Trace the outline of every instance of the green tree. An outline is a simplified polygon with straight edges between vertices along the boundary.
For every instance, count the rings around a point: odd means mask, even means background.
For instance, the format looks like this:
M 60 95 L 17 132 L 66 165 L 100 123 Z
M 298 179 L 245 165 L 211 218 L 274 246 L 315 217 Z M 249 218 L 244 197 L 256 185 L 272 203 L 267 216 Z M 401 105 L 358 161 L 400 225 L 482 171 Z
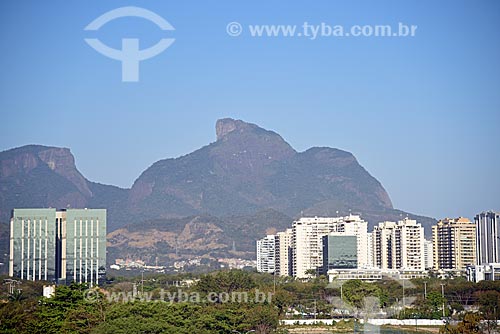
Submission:
M 16 289 L 18 290 L 15 290 L 11 293 L 9 294 L 8 299 L 9 301 L 14 302 L 19 302 L 26 298 L 23 295 L 23 291 L 20 289 Z
M 27 332 L 27 324 L 31 322 L 34 315 L 33 314 L 35 310 L 37 305 L 35 301 L 28 301 L 5 303 L 0 303 L 0 333 L 10 333 L 14 334 Z
M 288 307 L 292 305 L 293 301 L 293 295 L 289 292 L 283 289 L 279 289 L 273 296 L 272 300 L 272 304 L 276 306 L 278 310 L 278 315 L 281 316 L 285 313 Z
M 482 324 L 482 328 L 485 333 L 492 333 L 498 327 L 497 323 L 498 315 L 500 304 L 500 293 L 491 289 L 490 291 L 480 292 L 478 295 L 478 302 L 480 306 L 480 310 L 483 316 L 484 320 Z
M 365 298 L 370 297 L 381 297 L 381 290 L 375 285 L 360 281 L 361 280 L 350 280 L 343 285 L 344 296 L 345 300 L 353 306 L 357 308 L 362 308 L 365 306 L 364 303 Z
M 90 319 L 94 318 L 94 312 L 90 310 L 97 306 L 88 303 L 85 298 L 88 287 L 86 284 L 73 284 L 69 286 L 57 286 L 54 295 L 50 298 L 41 298 L 38 306 L 34 314 L 34 318 L 29 322 L 27 326 L 30 333 L 60 333 L 66 330 L 83 328 L 87 328 L 92 325 L 92 320 L 81 319 L 80 317 L 73 316 L 67 317 L 74 314 L 74 310 L 85 311 L 86 316 Z M 82 306 L 88 304 L 87 309 Z
M 478 334 L 483 333 L 481 326 L 481 322 L 482 318 L 478 314 L 472 313 L 466 313 L 462 321 L 455 326 L 451 325 L 447 325 L 441 328 L 440 331 L 441 334 Z
M 305 271 L 305 275 L 308 275 L 312 277 L 316 277 L 317 275 L 318 274 L 316 269 L 308 269 Z
M 495 291 L 487 291 L 483 292 L 478 293 L 478 302 L 480 306 L 480 311 L 484 314 L 486 314 L 496 316 L 496 313 L 499 308 L 500 302 L 500 293 Z
M 277 328 L 279 319 L 277 310 L 270 305 L 257 305 L 249 310 L 248 316 L 251 327 L 258 334 L 267 334 L 272 332 Z
M 468 305 L 470 304 L 474 294 L 476 284 L 472 282 L 467 281 L 461 278 L 453 280 L 453 284 L 448 284 L 447 289 L 447 294 L 451 295 L 455 301 L 459 304 L 464 305 Z
M 433 319 L 440 319 L 442 316 L 442 311 L 443 305 L 446 305 L 447 302 L 440 292 L 435 291 L 431 291 L 427 296 L 425 303 L 430 313 L 429 316 Z M 444 311 L 447 312 L 447 310 Z
M 225 292 L 230 293 L 234 291 L 245 290 L 249 290 L 255 287 L 256 285 L 250 274 L 250 273 L 240 270 L 231 270 L 219 272 L 212 274 L 203 275 L 197 283 L 195 289 L 198 291 L 206 293 L 215 292 Z

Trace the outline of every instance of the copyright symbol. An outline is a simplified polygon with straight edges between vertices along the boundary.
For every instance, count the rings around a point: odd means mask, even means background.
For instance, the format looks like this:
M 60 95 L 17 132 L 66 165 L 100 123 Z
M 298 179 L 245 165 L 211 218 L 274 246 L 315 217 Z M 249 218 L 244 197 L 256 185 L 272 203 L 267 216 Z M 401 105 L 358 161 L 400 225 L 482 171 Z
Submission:
M 239 36 L 242 32 L 243 29 L 240 23 L 236 22 L 230 22 L 226 27 L 226 31 L 229 36 L 235 37 Z
M 94 289 L 90 289 L 86 291 L 85 290 L 84 297 L 85 301 L 90 302 L 88 303 L 93 303 L 99 300 L 100 296 L 98 291 Z

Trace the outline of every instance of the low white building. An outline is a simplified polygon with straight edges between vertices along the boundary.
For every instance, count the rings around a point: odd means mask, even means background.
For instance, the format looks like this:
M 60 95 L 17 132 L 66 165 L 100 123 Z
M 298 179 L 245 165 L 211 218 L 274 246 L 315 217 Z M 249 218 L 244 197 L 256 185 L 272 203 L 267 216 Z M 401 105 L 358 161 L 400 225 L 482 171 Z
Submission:
M 489 281 L 493 281 L 500 280 L 500 263 L 485 263 L 487 264 L 467 266 L 466 270 L 466 274 L 468 281 L 474 282 L 476 283 L 485 280 Z
M 423 270 L 411 270 L 403 269 L 399 270 L 391 269 L 386 269 L 372 268 L 370 269 L 339 269 L 329 270 L 328 273 L 329 282 L 333 282 L 335 280 L 363 280 L 370 281 L 381 280 L 385 277 L 389 277 L 395 279 L 402 280 L 406 280 L 418 278 L 424 278 L 428 277 L 428 272 Z
M 48 298 L 52 298 L 54 296 L 55 292 L 56 285 L 44 285 L 43 288 L 43 297 Z

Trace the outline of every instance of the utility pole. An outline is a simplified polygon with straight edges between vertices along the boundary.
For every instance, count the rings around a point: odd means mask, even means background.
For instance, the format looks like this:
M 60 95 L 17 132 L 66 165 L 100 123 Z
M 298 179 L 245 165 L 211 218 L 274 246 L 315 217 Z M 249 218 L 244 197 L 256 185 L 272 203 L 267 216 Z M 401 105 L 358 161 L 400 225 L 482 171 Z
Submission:
M 424 281 L 424 299 L 428 298 L 427 297 L 427 283 L 428 282 Z
M 316 317 L 317 313 L 317 302 L 315 298 L 314 301 L 314 319 L 318 318 Z
M 144 296 L 144 268 L 141 273 L 142 274 L 141 283 L 141 295 Z
M 444 285 L 443 283 L 439 284 L 441 285 L 442 291 L 442 297 L 443 301 L 442 305 L 443 313 L 443 319 L 445 316 L 445 306 L 444 291 Z
M 342 308 L 341 312 L 343 321 L 344 319 L 344 310 L 343 295 L 343 285 L 341 282 L 340 286 L 341 302 Z
M 15 287 L 20 285 L 21 283 L 21 281 L 19 281 L 12 279 L 5 279 L 4 282 L 4 284 L 8 285 L 8 289 L 10 294 L 13 294 L 15 290 Z M 22 290 L 18 288 L 17 291 L 21 291 Z
M 276 294 L 276 267 L 273 273 L 273 288 L 274 294 Z
M 135 283 L 133 283 L 133 286 L 132 295 L 134 299 L 137 297 L 137 284 Z
M 402 282 L 403 292 L 403 311 L 406 307 L 405 298 L 405 281 L 403 278 Z

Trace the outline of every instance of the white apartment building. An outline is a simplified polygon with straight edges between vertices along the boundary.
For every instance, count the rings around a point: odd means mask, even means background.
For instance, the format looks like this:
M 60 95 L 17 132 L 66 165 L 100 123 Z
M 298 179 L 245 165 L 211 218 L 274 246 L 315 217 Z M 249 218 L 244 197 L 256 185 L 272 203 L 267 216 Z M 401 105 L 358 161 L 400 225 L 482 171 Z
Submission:
M 337 232 L 343 233 L 346 235 L 352 235 L 357 236 L 357 246 L 358 252 L 357 256 L 358 262 L 358 267 L 361 268 L 371 267 L 371 259 L 369 256 L 368 245 L 369 247 L 368 227 L 368 223 L 360 218 L 360 216 L 354 215 L 349 215 L 351 216 L 344 217 L 341 222 L 340 221 L 337 228 Z
M 373 244 L 374 262 L 375 266 L 381 269 L 397 269 L 420 270 L 424 270 L 426 265 L 424 255 L 425 251 L 424 244 L 424 228 L 414 220 L 407 218 L 398 222 L 381 222 L 373 229 Z
M 476 225 L 466 218 L 460 217 L 454 219 L 448 218 L 441 220 L 432 227 L 434 252 L 434 269 L 439 270 L 456 270 L 465 271 L 467 266 L 476 264 Z
M 434 255 L 433 246 L 433 241 L 427 240 L 425 240 L 424 243 L 424 257 L 425 269 L 432 269 L 434 266 L 434 258 L 433 253 Z
M 323 250 L 322 237 L 334 232 L 338 232 L 347 235 L 353 235 L 357 236 L 358 265 L 360 267 L 369 265 L 368 252 L 367 222 L 363 221 L 359 216 L 355 215 L 351 215 L 346 217 L 303 217 L 293 223 L 292 232 L 292 276 L 300 278 L 306 278 L 311 276 L 305 273 L 309 270 L 317 270 L 323 266 Z
M 367 254 L 368 262 L 366 267 L 368 268 L 372 268 L 376 266 L 374 265 L 373 240 L 373 233 L 369 232 L 371 233 L 367 233 Z
M 322 252 L 322 237 L 332 232 L 336 231 L 337 225 L 341 218 L 315 217 L 303 217 L 298 220 L 293 222 L 292 229 L 292 276 L 300 278 L 306 278 L 310 276 L 306 272 L 311 269 L 316 270 L 323 265 Z
M 275 257 L 276 273 L 280 276 L 291 276 L 291 264 L 292 256 L 291 258 L 292 234 L 292 229 L 290 228 L 283 232 L 277 232 L 275 239 Z
M 381 222 L 376 226 L 374 228 L 372 234 L 373 258 L 374 267 L 382 269 L 394 269 L 393 264 L 393 245 L 394 231 L 397 225 L 395 222 L 385 221 L 387 222 Z
M 257 271 L 265 273 L 275 273 L 276 269 L 276 253 L 275 249 L 276 243 L 276 235 L 268 235 L 265 237 L 257 241 Z

